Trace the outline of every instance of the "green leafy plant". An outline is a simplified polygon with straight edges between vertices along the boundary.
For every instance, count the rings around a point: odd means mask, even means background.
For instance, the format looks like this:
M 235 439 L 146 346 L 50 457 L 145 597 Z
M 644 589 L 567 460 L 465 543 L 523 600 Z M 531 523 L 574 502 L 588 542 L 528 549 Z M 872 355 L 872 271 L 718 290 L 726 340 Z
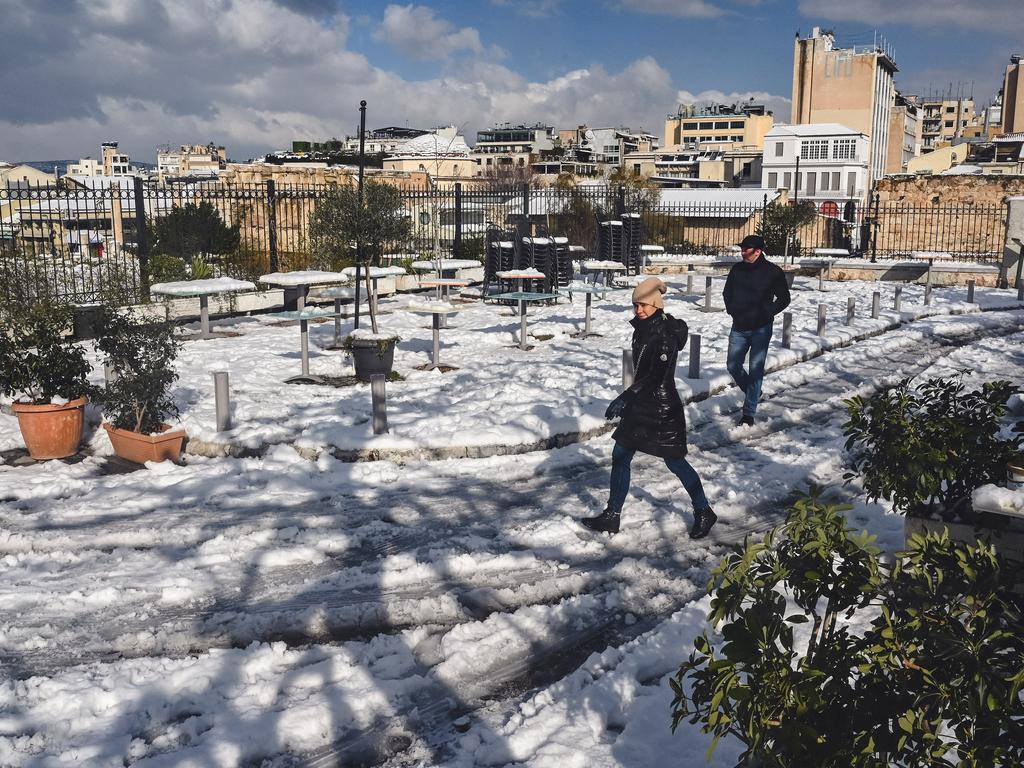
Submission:
M 90 393 L 87 376 L 90 371 L 84 348 L 64 336 L 73 323 L 73 310 L 70 306 L 41 302 L 22 307 L 8 306 L 0 307 L 0 393 L 33 404 L 47 404 L 57 397 L 69 401 Z
M 189 267 L 190 279 L 197 280 L 206 279 L 214 277 L 214 271 L 211 265 L 204 260 L 198 257 L 194 257 L 191 261 Z
M 952 377 L 929 379 L 913 390 L 908 379 L 867 399 L 858 396 L 846 401 L 849 417 L 843 428 L 854 471 L 845 476 L 849 479 L 859 473 L 869 498 L 891 500 L 894 510 L 911 515 L 971 519 L 970 496 L 975 487 L 1005 480 L 1006 464 L 1020 451 L 1022 436 L 1006 438 L 1000 435 L 1007 400 L 1017 389 L 1007 381 L 986 382 L 979 389 L 967 390 L 963 371 Z
M 184 259 L 166 254 L 158 253 L 150 256 L 148 264 L 150 283 L 154 284 L 184 280 L 188 278 L 188 268 Z
M 104 388 L 98 389 L 95 396 L 114 427 L 149 434 L 158 433 L 165 418 L 177 415 L 178 410 L 170 390 L 178 377 L 173 365 L 181 345 L 171 323 L 144 318 L 132 313 L 107 310 L 102 319 L 102 331 L 96 346 L 104 356 L 104 363 L 110 366 L 116 375 Z
M 794 505 L 785 523 L 758 542 L 747 541 L 741 551 L 728 555 L 713 572 L 710 622 L 722 631 L 720 648 L 704 632 L 673 680 L 672 728 L 687 720 L 714 736 L 708 757 L 722 736 L 732 736 L 745 746 L 736 766 L 760 765 L 772 768 L 876 768 L 883 766 L 972 766 L 1019 765 L 1024 758 L 1024 700 L 1024 621 L 1009 590 L 1020 582 L 1020 573 L 1007 567 L 988 545 L 953 544 L 946 535 L 914 536 L 892 566 L 885 565 L 868 534 L 847 527 L 841 505 L 825 503 L 816 488 Z
M 814 204 L 808 201 L 802 201 L 791 204 L 772 203 L 765 208 L 763 215 L 757 225 L 756 232 L 764 238 L 767 253 L 779 256 L 786 254 L 792 259 L 800 258 L 799 245 L 793 240 L 798 229 L 814 221 L 817 215 Z M 791 243 L 787 249 L 787 242 Z
M 153 251 L 177 257 L 189 262 L 198 257 L 206 259 L 233 252 L 238 246 L 240 240 L 239 227 L 226 225 L 216 208 L 208 202 L 188 203 L 182 206 L 174 206 L 166 216 L 156 218 L 151 225 L 154 237 Z

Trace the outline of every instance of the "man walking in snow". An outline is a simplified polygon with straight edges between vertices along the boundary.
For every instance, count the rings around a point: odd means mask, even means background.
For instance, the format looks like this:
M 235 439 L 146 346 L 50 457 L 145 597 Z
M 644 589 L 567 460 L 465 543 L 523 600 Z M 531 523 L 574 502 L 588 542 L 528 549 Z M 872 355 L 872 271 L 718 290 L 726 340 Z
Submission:
M 730 269 L 723 292 L 725 307 L 732 320 L 727 357 L 727 368 L 738 386 L 745 394 L 740 425 L 752 425 L 760 398 L 767 351 L 772 334 L 774 317 L 790 304 L 790 295 L 784 271 L 778 266 L 768 261 L 764 255 L 765 241 L 760 235 L 749 235 L 739 244 L 742 260 Z M 749 351 L 749 371 L 743 368 Z

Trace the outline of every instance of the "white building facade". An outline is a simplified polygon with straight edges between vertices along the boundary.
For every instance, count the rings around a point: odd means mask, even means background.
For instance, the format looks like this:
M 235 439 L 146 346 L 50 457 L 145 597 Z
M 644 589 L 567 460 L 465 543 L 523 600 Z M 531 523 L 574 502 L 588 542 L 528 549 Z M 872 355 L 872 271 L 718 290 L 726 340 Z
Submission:
M 870 143 L 866 135 L 836 123 L 776 125 L 765 136 L 762 176 L 762 188 L 770 190 L 788 189 L 790 199 L 812 201 L 824 215 L 836 215 L 848 201 L 866 202 L 870 187 Z

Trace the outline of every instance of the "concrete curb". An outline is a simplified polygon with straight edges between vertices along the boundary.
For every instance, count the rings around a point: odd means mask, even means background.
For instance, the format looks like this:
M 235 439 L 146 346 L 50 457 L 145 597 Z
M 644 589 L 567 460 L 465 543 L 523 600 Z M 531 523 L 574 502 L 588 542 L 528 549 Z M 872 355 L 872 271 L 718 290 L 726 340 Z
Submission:
M 256 447 L 189 439 L 185 449 L 187 454 L 215 458 L 248 458 L 264 456 L 271 448 L 281 445 L 292 446 L 303 459 L 316 460 L 326 452 L 336 459 L 347 462 L 374 461 L 390 461 L 398 463 L 410 461 L 430 461 L 515 455 L 563 447 L 595 438 L 614 430 L 614 424 L 606 424 L 593 429 L 558 434 L 528 443 L 505 445 L 454 446 L 441 448 L 387 449 L 343 449 L 333 445 L 320 448 L 300 447 L 288 442 L 268 443 Z M 1011 305 L 972 309 L 956 309 L 949 312 L 934 311 L 891 322 L 880 328 L 854 335 L 837 343 L 827 343 L 813 352 L 801 353 L 791 350 L 796 357 L 766 369 L 766 373 L 775 372 L 818 357 L 828 352 L 850 346 L 855 343 L 884 334 L 918 320 L 941 315 L 956 315 L 1003 311 L 1023 311 L 1024 306 L 1015 302 Z M 706 392 L 694 393 L 684 399 L 684 403 L 699 402 L 735 386 L 730 383 L 709 388 Z

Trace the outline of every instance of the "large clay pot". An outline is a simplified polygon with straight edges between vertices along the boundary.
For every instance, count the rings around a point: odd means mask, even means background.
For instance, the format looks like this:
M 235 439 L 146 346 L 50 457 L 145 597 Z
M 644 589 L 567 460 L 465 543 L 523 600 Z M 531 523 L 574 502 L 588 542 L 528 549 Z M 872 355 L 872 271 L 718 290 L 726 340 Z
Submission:
M 151 461 L 156 462 L 168 460 L 177 463 L 180 459 L 187 434 L 181 429 L 172 430 L 168 424 L 161 424 L 161 433 L 149 435 L 117 428 L 108 423 L 102 425 L 106 431 L 117 456 L 123 459 L 141 464 Z
M 20 427 L 25 444 L 30 456 L 37 460 L 45 460 L 69 457 L 76 453 L 82 438 L 84 426 L 84 409 L 88 398 L 82 397 L 60 405 L 39 405 L 20 403 L 12 403 L 12 410 L 18 418 Z
M 351 339 L 351 352 L 357 378 L 361 381 L 369 381 L 371 376 L 376 374 L 389 375 L 393 366 L 394 349 L 398 339 L 377 339 L 356 337 Z

